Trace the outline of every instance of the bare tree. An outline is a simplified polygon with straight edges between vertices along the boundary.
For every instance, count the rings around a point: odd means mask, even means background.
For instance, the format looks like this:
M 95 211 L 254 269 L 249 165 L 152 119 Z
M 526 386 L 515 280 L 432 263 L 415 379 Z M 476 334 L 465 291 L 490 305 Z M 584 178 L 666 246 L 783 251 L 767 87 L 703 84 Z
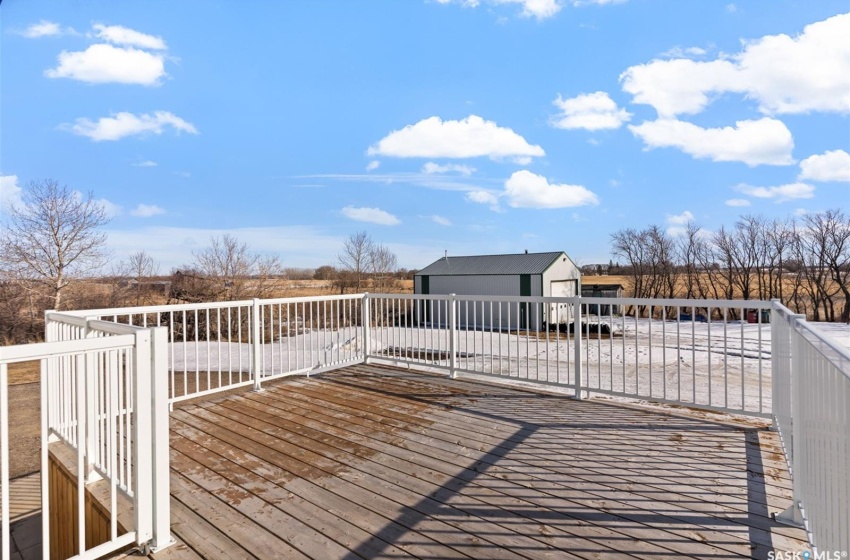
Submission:
M 141 305 L 143 293 L 146 293 L 145 283 L 158 274 L 159 270 L 159 263 L 149 254 L 146 251 L 142 250 L 133 253 L 124 261 L 118 266 L 118 275 L 128 279 L 132 282 L 129 287 L 134 294 L 135 301 L 134 305 Z
M 32 181 L 24 187 L 21 204 L 10 207 L 0 238 L 0 256 L 6 269 L 15 269 L 21 275 L 46 288 L 55 309 L 61 309 L 63 291 L 74 280 L 92 273 L 101 267 L 105 260 L 106 235 L 99 229 L 109 221 L 104 208 L 93 199 L 92 193 L 83 195 L 53 180 Z
M 697 298 L 708 299 L 718 297 L 716 284 L 713 280 L 715 272 L 712 266 L 712 249 L 707 239 L 707 235 L 695 222 L 688 222 L 684 233 L 678 238 L 676 259 L 680 266 L 685 280 L 685 298 Z
M 786 220 L 774 220 L 766 230 L 769 263 L 768 274 L 769 293 L 764 299 L 776 297 L 785 302 L 785 282 L 783 277 L 788 262 L 792 257 L 793 232 L 790 222 Z
M 340 277 L 348 276 L 351 280 L 351 283 L 357 292 L 361 291 L 366 277 L 370 270 L 371 260 L 375 247 L 375 243 L 365 231 L 361 231 L 350 235 L 346 240 L 344 244 L 341 252 L 338 256 L 340 267 L 342 273 Z
M 370 269 L 373 279 L 373 289 L 379 293 L 391 291 L 396 281 L 394 274 L 398 266 L 397 256 L 386 246 L 378 244 L 373 247 L 370 256 Z
M 250 296 L 261 297 L 268 291 L 270 282 L 274 276 L 281 274 L 281 267 L 278 257 L 274 256 L 265 257 L 259 254 L 251 252 L 247 244 L 228 234 L 218 237 L 212 236 L 209 247 L 194 253 L 195 261 L 194 266 L 207 280 L 211 285 L 211 291 L 219 298 L 231 300 Z
M 845 298 L 840 318 L 844 322 L 850 321 L 850 218 L 840 210 L 828 210 L 820 213 L 806 214 L 803 218 L 803 226 L 797 232 L 798 257 L 804 262 L 804 273 L 813 302 L 815 320 L 819 319 L 819 311 L 815 302 L 820 303 L 824 310 L 825 320 L 836 321 L 835 298 L 839 293 Z
M 645 286 L 647 279 L 647 273 L 645 265 L 646 259 L 646 249 L 641 233 L 632 228 L 620 230 L 611 235 L 612 245 L 612 252 L 615 256 L 624 258 L 631 271 L 631 292 L 634 297 L 645 297 Z

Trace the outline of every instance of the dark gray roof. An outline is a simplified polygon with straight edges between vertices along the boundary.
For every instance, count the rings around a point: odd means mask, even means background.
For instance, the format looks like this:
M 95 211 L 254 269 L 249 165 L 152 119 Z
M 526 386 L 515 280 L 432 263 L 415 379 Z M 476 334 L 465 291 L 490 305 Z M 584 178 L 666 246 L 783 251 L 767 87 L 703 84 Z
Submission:
M 417 276 L 474 275 L 542 274 L 556 259 L 566 254 L 562 252 L 547 252 L 545 253 L 526 253 L 520 254 L 443 257 L 418 272 Z

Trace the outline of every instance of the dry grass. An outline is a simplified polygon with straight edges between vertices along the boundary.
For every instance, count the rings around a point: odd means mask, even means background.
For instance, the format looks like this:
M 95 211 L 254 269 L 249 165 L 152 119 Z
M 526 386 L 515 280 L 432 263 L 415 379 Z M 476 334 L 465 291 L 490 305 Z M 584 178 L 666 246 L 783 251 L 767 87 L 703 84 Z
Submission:
M 25 362 L 12 364 L 8 365 L 8 381 L 9 385 L 16 385 L 32 383 L 38 383 L 40 378 L 40 365 L 38 361 Z
M 10 478 L 16 478 L 39 470 L 40 466 L 40 362 L 34 361 L 8 365 L 9 401 Z
M 632 277 L 624 275 L 603 275 L 599 276 L 583 275 L 581 281 L 583 285 L 598 284 L 621 284 L 624 288 L 624 295 L 627 297 L 632 297 L 631 289 Z M 687 293 L 688 283 L 686 277 L 683 275 L 678 278 L 676 288 L 679 297 L 683 297 Z M 796 279 L 790 275 L 783 278 L 783 288 L 786 295 L 792 293 L 796 284 Z M 742 294 L 740 290 L 736 288 L 733 299 L 742 299 Z M 830 288 L 837 288 L 837 285 L 831 285 Z

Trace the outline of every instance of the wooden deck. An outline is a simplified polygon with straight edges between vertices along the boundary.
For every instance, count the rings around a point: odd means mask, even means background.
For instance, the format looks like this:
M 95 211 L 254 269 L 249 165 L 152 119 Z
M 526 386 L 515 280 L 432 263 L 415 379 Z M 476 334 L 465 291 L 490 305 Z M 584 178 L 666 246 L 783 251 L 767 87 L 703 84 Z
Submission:
M 756 426 L 744 427 L 595 401 L 581 401 L 490 384 L 456 380 L 382 366 L 361 365 L 310 378 L 301 377 L 268 384 L 262 393 L 247 392 L 178 407 L 171 415 L 171 478 L 173 531 L 178 543 L 151 558 L 365 559 L 376 558 L 464 559 L 667 558 L 766 558 L 770 550 L 806 551 L 804 532 L 776 524 L 768 516 L 790 504 L 790 483 L 776 435 Z

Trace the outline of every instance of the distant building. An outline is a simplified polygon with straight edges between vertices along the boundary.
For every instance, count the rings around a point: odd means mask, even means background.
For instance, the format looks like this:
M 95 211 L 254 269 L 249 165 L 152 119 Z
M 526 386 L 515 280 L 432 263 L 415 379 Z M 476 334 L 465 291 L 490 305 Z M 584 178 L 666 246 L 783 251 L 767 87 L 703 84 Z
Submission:
M 414 294 L 446 294 L 492 296 L 524 296 L 567 297 L 577 295 L 581 288 L 581 273 L 576 265 L 565 252 L 527 253 L 517 254 L 443 257 L 418 272 L 414 277 Z M 459 306 L 458 324 L 485 328 L 516 329 L 530 329 L 543 328 L 547 322 L 568 322 L 570 310 L 568 305 L 557 305 L 529 304 L 524 302 L 506 303 L 488 303 L 475 306 Z M 445 309 L 432 305 L 426 305 L 420 310 L 419 319 L 430 322 L 445 322 Z
M 613 283 L 611 284 L 586 284 L 581 286 L 581 294 L 582 298 L 622 298 L 624 293 L 624 285 Z M 592 315 L 616 315 L 621 313 L 620 305 L 613 304 L 596 304 L 588 303 L 585 308 L 585 313 Z

